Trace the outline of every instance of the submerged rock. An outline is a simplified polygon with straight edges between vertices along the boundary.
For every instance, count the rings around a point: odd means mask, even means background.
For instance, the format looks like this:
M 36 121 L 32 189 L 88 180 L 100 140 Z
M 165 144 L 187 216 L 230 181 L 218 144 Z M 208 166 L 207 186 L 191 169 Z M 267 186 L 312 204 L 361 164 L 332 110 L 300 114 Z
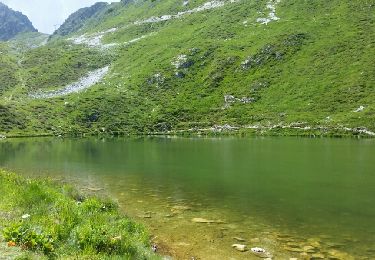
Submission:
M 284 249 L 290 252 L 298 253 L 303 252 L 305 251 L 300 248 L 296 247 L 284 247 Z
M 258 238 L 257 238 L 250 239 L 250 242 L 253 243 L 259 243 L 260 241 L 260 239 Z
M 325 255 L 321 253 L 315 253 L 317 254 L 312 254 L 312 259 L 325 259 Z
M 190 246 L 190 244 L 185 242 L 180 242 L 173 244 L 177 246 L 181 246 L 185 247 Z
M 309 246 L 304 246 L 303 249 L 304 252 L 311 253 L 315 253 L 317 251 L 315 247 L 311 246 L 307 245 Z
M 342 243 L 332 242 L 328 242 L 327 241 L 326 246 L 333 249 L 341 248 L 345 246 L 346 245 Z
M 241 252 L 244 252 L 248 250 L 246 246 L 247 245 L 237 244 L 233 244 L 232 247 L 237 250 Z
M 171 209 L 171 212 L 174 213 L 182 213 L 184 212 L 192 209 L 191 207 L 184 205 L 175 205 L 177 206 L 173 206 Z
M 320 245 L 321 239 L 319 238 L 310 238 L 306 240 L 308 241 L 307 242 L 313 245 L 314 246 L 313 244 L 317 245 L 318 248 Z
M 98 192 L 103 190 L 103 188 L 88 187 L 86 189 L 89 191 L 94 192 Z
M 146 212 L 142 215 L 139 215 L 140 218 L 146 218 L 144 219 L 151 218 L 152 218 L 152 212 Z
M 251 252 L 257 256 L 263 258 L 272 258 L 272 254 L 265 250 L 265 249 L 257 247 L 253 248 L 251 248 Z
M 219 220 L 209 220 L 202 218 L 194 218 L 193 217 L 192 222 L 197 223 L 209 223 L 207 224 L 215 223 L 217 224 L 224 223 L 223 221 Z
M 233 239 L 239 242 L 245 242 L 246 240 L 240 237 L 233 237 Z
M 328 259 L 335 260 L 354 260 L 354 257 L 350 255 L 349 254 L 338 250 L 332 249 L 328 251 Z
M 286 245 L 293 248 L 300 248 L 301 246 L 301 245 L 295 242 L 287 242 Z

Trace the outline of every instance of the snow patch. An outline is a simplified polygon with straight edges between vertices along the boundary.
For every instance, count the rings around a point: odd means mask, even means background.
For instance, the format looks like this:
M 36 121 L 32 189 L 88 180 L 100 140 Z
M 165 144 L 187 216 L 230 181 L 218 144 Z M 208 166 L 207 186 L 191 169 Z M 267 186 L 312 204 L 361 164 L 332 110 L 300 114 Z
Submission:
M 183 54 L 182 54 L 178 56 L 177 56 L 174 61 L 171 62 L 172 65 L 175 66 L 176 69 L 179 69 L 183 67 L 183 66 L 187 61 L 187 55 Z
M 63 96 L 68 95 L 73 93 L 77 93 L 91 87 L 92 86 L 96 84 L 101 80 L 102 80 L 109 70 L 109 66 L 106 66 L 106 67 L 90 72 L 84 77 L 83 77 L 78 81 L 74 83 L 68 85 L 63 88 L 56 90 L 46 92 L 42 92 L 31 94 L 29 94 L 30 97 L 36 99 L 45 99 Z
M 137 42 L 141 40 L 149 37 L 156 34 L 154 31 L 153 33 L 147 34 L 149 35 L 144 35 L 133 39 L 127 42 L 123 43 L 125 45 L 129 45 L 129 44 Z
M 72 41 L 74 45 L 75 44 L 84 44 L 92 48 L 99 48 L 103 50 L 122 45 L 128 45 L 139 41 L 155 34 L 154 32 L 147 35 L 144 35 L 128 41 L 129 42 L 119 43 L 114 43 L 104 44 L 102 43 L 102 39 L 106 34 L 111 33 L 117 31 L 117 28 L 112 28 L 112 29 L 94 34 L 89 35 L 85 34 L 82 35 L 75 38 L 69 38 L 68 40 Z
M 238 98 L 232 95 L 224 95 L 224 104 L 223 109 L 225 109 L 229 108 L 232 104 L 236 103 L 240 103 L 245 104 L 251 103 L 256 101 L 256 99 L 251 97 L 246 97 Z
M 212 9 L 216 9 L 217 8 L 222 7 L 228 3 L 236 3 L 240 1 L 238 0 L 222 1 L 216 0 L 211 1 L 207 2 L 200 6 L 190 10 L 179 12 L 177 14 L 169 15 L 163 15 L 158 17 L 154 16 L 144 20 L 136 21 L 134 23 L 135 25 L 139 25 L 149 23 L 156 23 L 173 19 L 177 19 L 189 14 L 196 13 Z
M 107 44 L 103 44 L 102 42 L 102 38 L 106 35 L 110 33 L 117 31 L 117 28 L 112 28 L 106 31 L 100 32 L 93 34 L 84 34 L 77 37 L 67 39 L 78 45 L 79 44 L 84 44 L 90 47 L 97 47 L 105 49 L 118 45 L 115 43 Z
M 360 106 L 359 108 L 353 111 L 353 112 L 357 113 L 362 111 L 366 108 L 364 106 Z
M 267 4 L 267 8 L 269 11 L 268 17 L 262 18 L 258 18 L 257 21 L 259 23 L 267 25 L 269 23 L 273 21 L 276 21 L 280 19 L 280 18 L 276 16 L 276 6 L 282 1 L 280 0 L 270 0 Z

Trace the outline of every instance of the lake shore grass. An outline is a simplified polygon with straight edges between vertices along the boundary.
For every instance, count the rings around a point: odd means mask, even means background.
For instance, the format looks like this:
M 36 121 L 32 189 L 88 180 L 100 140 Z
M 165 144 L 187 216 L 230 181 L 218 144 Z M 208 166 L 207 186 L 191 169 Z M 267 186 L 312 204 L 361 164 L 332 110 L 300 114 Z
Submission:
M 0 169 L 0 254 L 11 259 L 160 259 L 151 250 L 149 235 L 144 227 L 121 214 L 116 203 L 109 199 L 96 196 L 81 194 L 72 186 L 55 182 L 46 178 L 29 179 L 7 171 Z

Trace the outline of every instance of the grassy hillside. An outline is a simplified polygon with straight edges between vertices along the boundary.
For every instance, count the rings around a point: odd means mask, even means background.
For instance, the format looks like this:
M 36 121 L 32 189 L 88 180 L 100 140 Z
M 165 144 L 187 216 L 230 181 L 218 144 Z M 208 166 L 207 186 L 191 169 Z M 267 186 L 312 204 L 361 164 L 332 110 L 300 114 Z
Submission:
M 5 44 L 0 43 L 0 80 L 1 78 L 0 85 L 0 95 L 1 95 L 6 91 L 10 89 L 18 84 L 18 79 L 17 75 L 18 67 L 16 58 L 11 53 L 11 49 Z
M 27 52 L 21 65 L 25 84 L 10 101 L 6 93 L 2 95 L 0 105 L 10 113 L 27 119 L 22 128 L 13 124 L 11 129 L 0 126 L 0 133 L 5 135 L 20 134 L 142 133 L 186 130 L 211 131 L 231 130 L 294 134 L 357 134 L 375 131 L 375 68 L 373 58 L 375 54 L 375 6 L 369 1 L 259 1 L 186 1 L 159 0 L 112 4 L 101 16 L 87 21 L 83 31 L 50 41 L 47 45 Z M 32 99 L 27 94 L 38 89 L 58 89 L 78 80 L 88 72 L 109 64 L 110 68 L 109 74 L 97 84 L 82 92 L 49 99 Z

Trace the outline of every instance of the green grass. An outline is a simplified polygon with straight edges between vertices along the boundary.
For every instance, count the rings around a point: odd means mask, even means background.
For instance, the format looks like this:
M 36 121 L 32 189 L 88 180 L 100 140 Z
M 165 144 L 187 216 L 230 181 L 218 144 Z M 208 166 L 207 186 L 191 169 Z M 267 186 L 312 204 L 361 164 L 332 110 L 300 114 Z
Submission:
M 23 58 L 22 65 L 26 71 L 27 76 L 25 80 L 27 88 L 31 90 L 44 89 L 55 89 L 75 81 L 89 72 L 96 69 L 101 68 L 110 63 L 111 59 L 110 55 L 104 54 L 96 50 L 92 50 L 64 42 L 56 42 L 49 45 L 28 51 Z M 35 66 L 35 64 L 39 64 L 39 66 Z
M 375 132 L 375 68 L 373 58 L 375 54 L 375 7 L 367 1 L 354 2 L 350 1 L 281 1 L 275 11 L 280 20 L 265 26 L 255 22 L 262 15 L 258 12 L 268 13 L 266 0 L 256 1 L 242 1 L 219 8 L 189 15 L 182 18 L 153 24 L 133 25 L 134 21 L 195 8 L 206 1 L 190 1 L 189 6 L 184 6 L 179 2 L 168 0 L 164 1 L 139 1 L 125 5 L 116 3 L 108 7 L 111 11 L 88 21 L 79 34 L 103 31 L 116 27 L 117 31 L 104 37 L 106 43 L 122 43 L 144 35 L 149 37 L 133 44 L 118 47 L 101 55 L 83 45 L 73 46 L 64 38 L 57 38 L 45 46 L 26 51 L 20 70 L 18 82 L 24 82 L 25 86 L 9 79 L 0 79 L 8 86 L 15 84 L 16 88 L 4 92 L 0 100 L 0 104 L 16 118 L 27 118 L 26 125 L 10 124 L 5 127 L 0 126 L 0 134 L 10 135 L 35 134 L 43 133 L 73 135 L 87 134 L 144 133 L 228 124 L 236 126 L 289 124 L 299 122 L 312 127 L 326 126 L 332 130 L 345 127 L 364 127 Z M 111 63 L 110 73 L 103 82 L 84 92 L 50 100 L 32 100 L 26 96 L 29 91 L 37 89 L 56 89 L 74 81 L 89 71 Z M 255 102 L 245 104 L 237 102 L 223 109 L 225 95 L 254 98 Z M 176 70 L 171 63 L 181 54 L 187 55 L 189 66 Z M 248 58 L 261 61 L 243 65 Z M 364 111 L 357 113 L 352 111 L 364 105 Z M 160 74 L 162 78 L 156 79 L 155 74 Z M 247 20 L 247 27 L 242 23 Z M 177 71 L 181 77 L 176 77 Z
M 6 44 L 1 44 L 0 42 L 0 96 L 8 90 L 12 88 L 18 84 L 17 72 L 19 69 L 16 58 L 12 55 L 11 50 Z
M 119 213 L 118 205 L 109 199 L 83 195 L 69 185 L 62 185 L 46 180 L 24 178 L 0 169 L 0 191 L 2 198 L 0 202 L 0 229 L 3 240 L 20 248 L 28 255 L 27 250 L 40 257 L 66 259 L 148 259 L 158 259 L 151 251 L 148 232 L 143 227 Z

